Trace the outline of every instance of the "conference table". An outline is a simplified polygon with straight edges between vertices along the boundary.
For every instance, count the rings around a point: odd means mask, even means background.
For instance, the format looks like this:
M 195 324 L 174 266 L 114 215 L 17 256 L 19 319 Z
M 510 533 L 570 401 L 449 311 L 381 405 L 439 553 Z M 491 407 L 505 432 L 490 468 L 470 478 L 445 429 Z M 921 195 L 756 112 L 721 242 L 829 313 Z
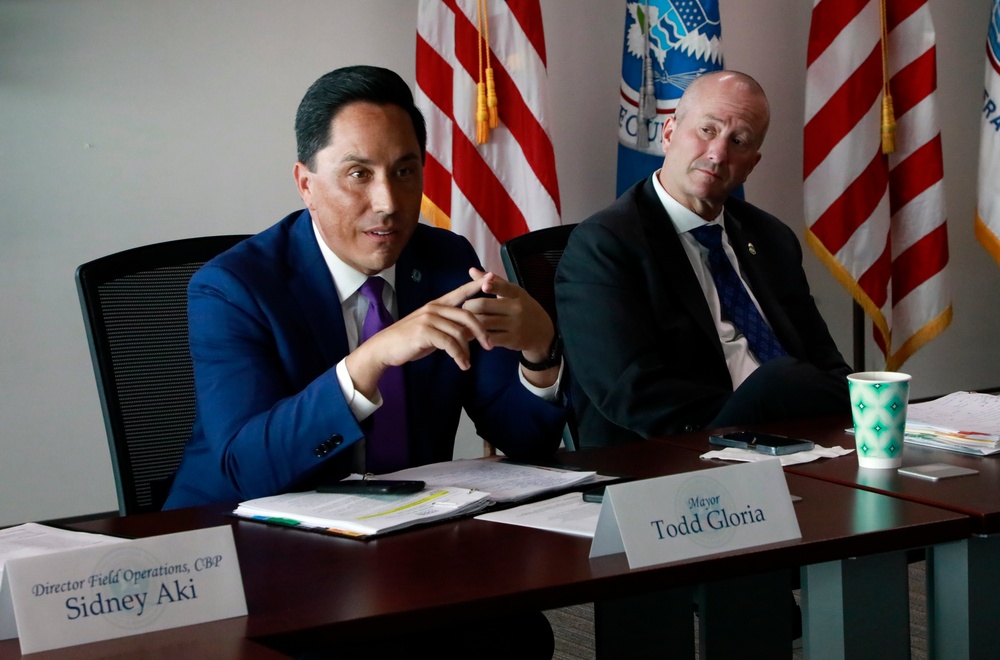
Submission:
M 663 603 L 661 610 L 677 613 L 676 621 L 659 620 L 655 644 L 677 658 L 694 656 L 691 601 L 699 601 L 701 657 L 737 657 L 750 648 L 765 653 L 788 623 L 765 607 L 775 603 L 776 612 L 790 611 L 788 575 L 806 565 L 817 570 L 801 573 L 809 657 L 909 657 L 909 630 L 885 625 L 887 615 L 908 618 L 906 550 L 961 543 L 973 533 L 973 519 L 966 514 L 820 478 L 785 472 L 791 494 L 802 498 L 794 504 L 802 539 L 632 570 L 624 554 L 589 559 L 590 539 L 472 519 L 452 520 L 364 541 L 235 519 L 230 514 L 233 503 L 134 516 L 102 518 L 68 525 L 73 529 L 138 538 L 223 525 L 233 529 L 249 611 L 245 617 L 47 652 L 36 657 L 74 658 L 141 655 L 145 657 L 277 657 L 304 642 L 336 648 L 338 641 L 438 626 L 480 626 L 484 636 L 505 634 L 490 625 L 491 616 L 519 608 L 545 610 L 594 601 L 598 604 L 598 657 L 631 657 L 630 621 L 619 616 L 637 602 Z M 558 454 L 558 463 L 638 479 L 719 467 L 721 462 L 701 460 L 692 449 L 659 441 Z M 0 641 L 0 658 L 19 657 L 17 640 Z M 783 638 L 777 648 L 790 655 L 790 640 Z M 703 433 L 688 440 L 706 442 Z
M 931 657 L 996 658 L 1000 647 L 1000 626 L 995 625 L 1000 613 L 997 595 L 1000 591 L 1000 456 L 976 456 L 905 443 L 902 466 L 943 463 L 976 469 L 977 475 L 933 481 L 899 474 L 893 469 L 868 469 L 859 467 L 855 453 L 835 460 L 824 460 L 787 466 L 785 472 L 848 487 L 860 489 L 968 515 L 973 530 L 969 537 L 929 548 L 927 552 L 927 590 L 929 622 L 929 649 Z M 847 429 L 851 427 L 850 415 L 835 417 L 758 425 L 753 430 L 807 439 L 824 446 L 856 447 L 854 437 Z M 705 434 L 661 438 L 656 441 L 701 454 L 711 449 Z

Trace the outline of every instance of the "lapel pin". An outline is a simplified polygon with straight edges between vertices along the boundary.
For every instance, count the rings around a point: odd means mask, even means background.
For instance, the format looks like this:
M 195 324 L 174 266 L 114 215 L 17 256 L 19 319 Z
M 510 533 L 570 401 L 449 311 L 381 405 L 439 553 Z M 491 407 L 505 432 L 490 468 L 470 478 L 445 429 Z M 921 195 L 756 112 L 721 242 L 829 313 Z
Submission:
M 748 250 L 751 255 L 756 255 L 756 251 L 755 247 L 752 243 L 748 243 Z
M 411 274 L 411 277 L 412 281 L 419 283 L 422 279 L 422 275 L 420 271 L 416 269 L 414 269 Z

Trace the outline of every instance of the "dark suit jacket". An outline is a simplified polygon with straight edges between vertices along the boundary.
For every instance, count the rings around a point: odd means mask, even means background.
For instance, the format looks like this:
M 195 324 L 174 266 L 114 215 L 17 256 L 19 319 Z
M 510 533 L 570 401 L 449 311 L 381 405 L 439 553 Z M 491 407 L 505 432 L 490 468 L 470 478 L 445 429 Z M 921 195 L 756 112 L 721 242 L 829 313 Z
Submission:
M 308 488 L 321 476 L 344 476 L 350 471 L 352 447 L 364 434 L 350 410 L 336 378 L 335 366 L 348 352 L 343 314 L 331 276 L 317 244 L 308 211 L 300 211 L 212 260 L 194 275 L 189 286 L 189 328 L 196 387 L 197 409 L 195 425 L 165 508 L 244 499 Z M 460 412 L 464 405 L 481 436 L 512 457 L 526 459 L 548 456 L 558 446 L 565 410 L 530 393 L 519 383 L 517 354 L 504 349 L 482 350 L 472 343 L 472 369 L 463 373 L 446 353 L 440 350 L 405 366 L 411 464 L 415 465 L 451 459 Z M 450 232 L 419 225 L 397 263 L 397 300 L 401 317 L 468 281 L 468 268 L 480 264 L 468 241 Z
M 733 388 L 718 335 L 706 301 L 669 216 L 656 195 L 651 178 L 636 184 L 609 207 L 579 225 L 572 234 L 556 274 L 556 293 L 559 323 L 573 380 L 572 400 L 577 412 L 582 445 L 606 444 L 699 429 L 715 417 L 732 394 Z M 779 340 L 790 355 L 824 370 L 847 373 L 847 368 L 813 301 L 801 263 L 801 249 L 793 231 L 775 218 L 748 203 L 732 198 L 726 202 L 725 226 L 743 273 Z

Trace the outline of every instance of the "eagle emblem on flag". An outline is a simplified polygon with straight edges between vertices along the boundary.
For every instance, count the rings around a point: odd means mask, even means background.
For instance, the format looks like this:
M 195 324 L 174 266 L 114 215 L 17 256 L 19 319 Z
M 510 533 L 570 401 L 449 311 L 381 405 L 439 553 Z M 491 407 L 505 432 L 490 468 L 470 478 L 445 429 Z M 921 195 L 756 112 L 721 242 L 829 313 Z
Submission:
M 660 155 L 658 140 L 666 116 L 672 113 L 683 91 L 692 80 L 705 72 L 722 68 L 721 29 L 717 2 L 705 0 L 661 0 L 657 2 L 627 2 L 627 8 L 623 55 L 619 136 L 620 144 L 654 155 Z

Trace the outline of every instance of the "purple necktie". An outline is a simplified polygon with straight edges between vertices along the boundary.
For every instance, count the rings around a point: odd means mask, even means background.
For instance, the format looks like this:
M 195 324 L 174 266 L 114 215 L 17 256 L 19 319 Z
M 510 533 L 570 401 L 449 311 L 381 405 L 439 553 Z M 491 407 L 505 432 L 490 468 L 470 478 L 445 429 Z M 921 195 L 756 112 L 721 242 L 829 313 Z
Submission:
M 710 269 L 720 300 L 723 317 L 734 325 L 746 338 L 749 347 L 760 363 L 787 354 L 754 304 L 726 254 L 722 245 L 722 227 L 718 225 L 704 225 L 691 230 L 691 234 L 708 249 L 708 260 Z
M 407 434 L 407 424 L 404 376 L 402 367 L 388 367 L 380 379 L 377 385 L 383 399 L 383 405 L 367 419 L 362 427 L 367 427 L 366 440 L 366 471 L 376 474 L 390 472 L 407 467 L 409 458 Z M 369 306 L 362 327 L 360 343 L 363 343 L 373 335 L 392 324 L 394 320 L 384 304 L 382 294 L 386 280 L 376 276 L 368 279 L 358 291 L 368 300 Z

